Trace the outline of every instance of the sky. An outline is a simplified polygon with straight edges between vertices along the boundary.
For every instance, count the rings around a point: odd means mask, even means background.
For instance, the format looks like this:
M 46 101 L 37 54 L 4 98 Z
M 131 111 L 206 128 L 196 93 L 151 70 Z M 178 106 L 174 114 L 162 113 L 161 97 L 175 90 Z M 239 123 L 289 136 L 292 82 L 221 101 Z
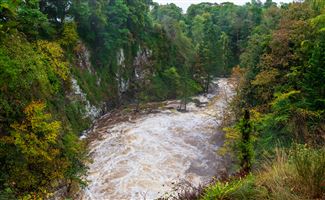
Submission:
M 250 2 L 250 0 L 153 0 L 153 1 L 158 3 L 161 4 L 173 3 L 182 8 L 184 12 L 186 11 L 188 7 L 192 4 L 197 4 L 203 2 L 219 3 L 227 1 L 228 2 L 232 2 L 238 5 L 243 5 L 247 2 Z M 278 3 L 282 2 L 286 3 L 294 1 L 292 0 L 273 0 L 273 2 L 277 2 Z M 261 1 L 264 2 L 264 0 Z

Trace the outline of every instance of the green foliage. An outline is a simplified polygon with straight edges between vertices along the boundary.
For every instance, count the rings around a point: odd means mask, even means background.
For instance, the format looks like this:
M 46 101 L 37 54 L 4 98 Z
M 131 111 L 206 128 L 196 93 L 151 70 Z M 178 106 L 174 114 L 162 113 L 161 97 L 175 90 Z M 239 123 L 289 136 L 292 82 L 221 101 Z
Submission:
M 307 3 L 292 3 L 286 7 L 278 8 L 269 5 L 262 13 L 260 25 L 255 28 L 248 42 L 248 46 L 241 55 L 241 67 L 246 68 L 246 73 L 240 85 L 239 94 L 234 103 L 238 119 L 240 119 L 239 112 L 243 107 L 249 108 L 252 114 L 251 120 L 254 124 L 253 146 L 238 146 L 254 152 L 257 161 L 252 167 L 261 171 L 255 173 L 255 190 L 260 191 L 266 190 L 269 194 L 261 192 L 262 196 L 253 199 L 303 199 L 324 198 L 323 182 L 324 178 L 324 151 L 322 147 L 324 143 L 324 101 L 325 97 L 324 88 L 324 36 L 322 28 L 324 24 L 323 15 L 313 11 Z M 238 148 L 236 144 L 240 144 L 242 129 L 237 128 L 243 126 L 243 120 L 237 120 L 236 125 L 226 128 L 226 144 L 234 149 L 234 153 L 238 154 Z M 277 154 L 277 146 L 291 149 L 289 156 Z M 294 143 L 306 144 L 292 149 Z M 270 158 L 276 158 L 276 161 L 269 161 Z
M 199 42 L 203 41 L 204 25 L 205 20 L 207 20 L 202 16 L 204 15 L 198 15 L 193 19 L 193 23 L 192 26 L 191 31 L 193 42 L 194 44 L 198 44 Z
M 93 58 L 96 62 L 95 61 L 95 66 L 99 65 L 102 66 L 116 64 L 114 60 L 108 60 L 106 56 L 111 56 L 112 58 L 117 56 L 116 52 L 126 44 L 127 44 L 130 31 L 127 26 L 127 21 L 131 19 L 130 10 L 126 2 L 122 0 L 118 0 L 110 2 L 101 1 L 97 3 L 93 3 L 92 1 L 84 0 L 82 1 L 75 1 L 74 7 L 74 15 L 76 18 L 76 22 L 78 25 L 78 31 L 80 35 L 91 48 L 94 52 L 93 54 Z
M 13 131 L 11 134 L 14 139 L 14 143 L 24 156 L 28 158 L 38 158 L 42 159 L 51 160 L 54 155 L 49 155 L 50 145 L 55 145 L 58 137 L 61 125 L 58 121 L 47 123 L 51 119 L 51 115 L 44 113 L 45 105 L 41 103 L 37 102 L 33 102 L 25 108 L 24 113 L 26 116 L 26 121 L 24 121 L 20 124 L 15 123 L 12 125 Z M 55 150 L 50 150 L 54 152 L 55 154 Z
M 72 102 L 65 106 L 64 111 L 69 124 L 71 125 L 71 129 L 76 133 L 80 133 L 89 127 L 90 127 L 91 123 L 89 119 L 84 117 L 83 118 L 84 110 L 85 110 L 84 106 L 81 102 L 75 101 L 77 102 Z
M 168 88 L 165 83 L 160 76 L 156 76 L 152 78 L 152 84 L 149 89 L 148 94 L 152 94 L 153 96 L 157 98 L 152 100 L 167 99 L 168 97 L 168 92 L 169 94 Z
M 305 2 L 309 4 L 312 8 L 318 11 L 322 10 L 325 6 L 325 2 L 321 0 L 306 0 Z
M 254 111 L 250 111 L 246 110 L 244 115 L 239 121 L 231 127 L 226 127 L 222 130 L 225 132 L 225 143 L 223 147 L 219 151 L 220 155 L 224 155 L 227 153 L 231 155 L 238 166 L 237 167 L 244 172 L 247 172 L 251 170 L 255 161 L 255 148 L 254 144 L 256 143 L 256 135 L 255 130 L 258 122 L 256 119 L 257 115 Z
M 68 133 L 64 135 L 62 139 L 63 149 L 63 154 L 69 161 L 69 165 L 68 169 L 63 173 L 65 173 L 65 177 L 71 180 L 71 181 L 75 181 L 83 185 L 85 185 L 85 183 L 83 179 L 82 180 L 82 175 L 86 174 L 86 169 L 87 169 L 84 164 L 87 159 L 87 155 L 86 146 L 85 142 L 79 140 L 79 137 L 75 134 L 71 132 L 68 132 Z
M 177 71 L 175 67 L 171 67 L 171 68 L 165 70 L 162 75 L 165 82 L 168 88 L 168 90 L 172 91 L 173 89 L 172 97 L 176 97 L 179 90 L 176 88 L 179 88 L 181 83 L 180 84 L 181 79 L 180 81 L 181 78 Z
M 81 88 L 87 95 L 87 99 L 94 105 L 98 105 L 102 102 L 101 101 L 110 99 L 114 98 L 115 92 L 113 88 L 115 86 L 111 84 L 109 84 L 113 82 L 109 79 L 112 77 L 108 77 L 105 75 L 109 72 L 105 69 L 97 70 L 98 74 L 94 74 L 84 69 L 83 70 L 77 69 L 73 69 L 73 73 L 78 83 L 78 84 Z M 101 84 L 99 86 L 98 84 L 98 80 L 101 80 Z
M 7 31 L 10 27 L 16 24 L 17 23 L 4 23 L 6 18 L 12 19 L 12 18 L 16 17 L 17 13 L 16 12 L 17 6 L 17 2 L 8 0 L 4 0 L 0 2 L 0 23 L 0 33 L 2 34 Z
M 61 26 L 62 26 L 69 12 L 69 8 L 71 7 L 71 1 L 67 0 L 59 0 L 61 1 L 53 0 L 37 0 L 38 5 L 39 3 L 40 11 L 47 15 L 48 20 L 56 26 L 60 27 Z
M 39 52 L 40 55 L 42 55 L 42 58 L 45 64 L 50 67 L 53 72 L 62 79 L 62 80 L 67 81 L 69 77 L 70 70 L 63 54 L 63 51 L 59 44 L 55 43 L 56 42 L 51 42 L 40 40 L 38 42 L 37 40 L 37 45 Z
M 1 43 L 0 52 L 1 71 L 0 78 L 0 89 L 1 87 L 0 100 L 1 104 L 0 115 L 7 123 L 10 123 L 18 117 L 21 113 L 22 108 L 26 106 L 32 99 L 34 97 L 41 99 L 47 98 L 54 94 L 58 91 L 60 83 L 53 70 L 47 66 L 43 59 L 45 58 L 33 49 L 33 45 L 25 40 L 23 36 L 19 34 L 14 34 L 8 37 Z
M 66 116 L 66 111 L 61 108 L 68 104 L 64 96 L 70 90 L 70 64 L 66 59 L 65 52 L 56 41 L 49 41 L 47 37 L 51 38 L 56 37 L 46 15 L 40 11 L 38 0 L 33 1 L 2 1 L 0 18 L 1 22 L 0 57 L 0 163 L 0 196 L 8 199 L 21 198 L 27 199 L 44 198 L 59 186 L 69 183 L 80 182 L 80 178 L 84 171 L 84 145 L 80 142 L 75 133 L 71 133 L 71 125 Z M 69 40 L 69 45 L 76 41 L 71 36 L 77 37 L 76 32 L 67 34 L 64 30 L 65 40 Z M 49 109 L 45 111 L 45 102 L 49 104 Z
M 135 99 L 140 102 L 178 98 L 186 105 L 189 97 L 205 89 L 207 91 L 214 76 L 227 75 L 232 67 L 239 64 L 247 70 L 239 95 L 240 102 L 236 103 L 239 108 L 248 108 L 253 114 L 250 120 L 242 120 L 228 130 L 226 144 L 236 146 L 241 160 L 246 162 L 245 167 L 252 168 L 253 143 L 258 155 L 262 155 L 266 152 L 273 152 L 277 140 L 288 143 L 293 140 L 315 146 L 324 144 L 325 95 L 324 90 L 325 40 L 323 2 L 317 0 L 288 4 L 278 8 L 269 0 L 264 5 L 258 0 L 242 6 L 226 3 L 221 4 L 203 3 L 191 6 L 186 14 L 174 4 L 161 6 L 146 0 L 127 1 L 123 0 L 107 1 L 79 0 L 67 1 L 42 0 L 18 1 L 1 0 L 0 5 L 0 169 L 0 198 L 22 197 L 29 198 L 41 198 L 61 184 L 71 184 L 75 181 L 83 183 L 80 178 L 84 171 L 85 147 L 76 134 L 89 126 L 90 121 L 82 116 L 84 105 L 70 95 L 72 74 L 91 103 L 98 106 L 107 101 L 113 106 L 131 102 Z M 276 175 L 274 170 L 268 170 L 270 177 L 279 180 L 278 184 L 266 178 L 272 185 L 250 177 L 228 183 L 218 182 L 214 188 L 207 191 L 208 198 L 234 198 L 240 199 L 250 196 L 256 199 L 265 197 L 265 188 L 271 191 L 270 198 L 294 199 L 295 195 L 284 186 L 287 182 Z M 298 149 L 291 162 L 280 166 L 294 187 L 296 178 L 308 180 L 309 190 L 317 197 L 324 191 L 320 187 L 321 169 L 323 153 Z M 252 122 L 257 132 L 244 140 L 242 136 L 251 132 Z M 277 196 L 274 191 L 281 191 L 282 186 L 284 193 Z M 289 173 L 289 169 L 296 169 L 297 174 Z M 316 159 L 320 159 L 319 165 L 314 164 Z M 81 39 L 85 43 L 89 51 L 82 44 Z M 306 189 L 304 195 L 310 197 Z M 40 196 L 32 196 L 37 192 Z
M 41 32 L 46 33 L 52 31 L 50 25 L 46 16 L 40 11 L 39 6 L 39 1 L 37 0 L 31 0 L 33 1 L 23 2 L 25 1 L 20 1 L 19 9 L 17 11 L 17 17 L 18 29 L 28 35 L 29 37 L 34 38 L 38 38 Z
M 252 138 L 253 126 L 251 121 L 250 120 L 250 114 L 248 110 L 245 110 L 245 112 L 244 117 L 240 120 L 239 124 L 238 124 L 241 135 L 241 140 L 238 147 L 239 147 L 239 154 L 238 156 L 240 161 L 240 165 L 242 169 L 242 170 L 247 171 L 247 172 L 251 170 L 254 154 Z
M 13 191 L 9 188 L 5 188 L 5 189 L 0 191 L 0 199 L 15 199 L 15 196 Z
M 182 9 L 178 7 L 173 3 L 165 5 L 158 6 L 160 5 L 155 5 L 152 11 L 152 15 L 155 20 L 159 21 L 163 21 L 164 18 L 171 18 L 177 21 L 184 19 L 184 15 L 182 13 Z
M 185 74 L 181 79 L 181 83 L 178 89 L 179 91 L 179 95 L 178 93 L 179 98 L 180 98 L 186 103 L 189 101 L 190 97 L 191 97 L 200 92 L 202 92 L 202 87 L 196 82 L 192 79 L 188 77 L 189 76 Z
M 58 187 L 65 178 L 73 180 L 78 178 L 78 175 L 83 167 L 81 153 L 83 151 L 80 140 L 71 134 L 65 135 L 61 144 L 61 123 L 53 120 L 51 115 L 45 112 L 45 104 L 40 102 L 33 102 L 24 109 L 25 119 L 21 122 L 16 122 L 11 125 L 11 131 L 10 136 L 1 137 L 0 144 L 0 158 L 4 159 L 4 165 L 1 165 L 2 170 L 1 177 L 6 177 L 3 184 L 6 185 L 18 195 L 28 195 L 28 193 L 37 192 L 39 197 L 45 197 L 51 189 Z
M 255 29 L 264 35 L 254 35 L 249 42 L 249 48 L 242 56 L 242 65 L 248 69 L 246 76 L 246 82 L 240 93 L 242 99 L 246 100 L 246 106 L 252 107 L 257 111 L 262 113 L 261 118 L 256 124 L 257 130 L 260 134 L 260 138 L 270 138 L 287 141 L 285 143 L 293 139 L 300 142 L 306 142 L 312 144 L 322 144 L 323 140 L 321 136 L 324 112 L 324 92 L 322 80 L 324 80 L 323 65 L 323 46 L 324 38 L 323 33 L 319 30 L 322 24 L 321 15 L 315 16 L 308 6 L 302 3 L 296 3 L 289 6 L 282 14 L 278 27 L 272 25 L 275 30 L 262 31 Z M 306 31 L 306 27 L 310 27 L 310 31 Z M 267 20 L 266 15 L 262 20 Z M 263 26 L 266 24 L 262 21 Z M 270 7 L 269 10 L 274 8 Z
M 73 22 L 69 23 L 65 23 L 63 28 L 62 37 L 60 41 L 60 44 L 64 47 L 70 50 L 71 51 L 76 45 L 79 38 L 78 34 L 76 28 L 77 30 L 77 25 Z
M 251 175 L 248 175 L 248 176 L 242 179 L 235 180 L 235 179 L 228 182 L 221 182 L 219 181 L 207 188 L 203 195 L 202 200 L 219 200 L 236 199 L 240 200 L 245 199 L 263 199 L 263 195 L 264 191 L 259 189 L 255 188 L 255 177 Z

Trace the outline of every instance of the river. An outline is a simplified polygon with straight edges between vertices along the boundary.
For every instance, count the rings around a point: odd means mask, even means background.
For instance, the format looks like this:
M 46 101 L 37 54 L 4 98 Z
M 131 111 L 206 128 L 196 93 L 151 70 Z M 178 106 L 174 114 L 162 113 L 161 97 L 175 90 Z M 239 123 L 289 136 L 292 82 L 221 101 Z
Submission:
M 114 123 L 108 123 L 109 116 L 98 121 L 90 135 L 101 136 L 92 140 L 89 145 L 92 162 L 88 165 L 89 169 L 87 177 L 89 184 L 82 192 L 81 199 L 86 200 L 154 199 L 172 191 L 174 184 L 184 181 L 189 182 L 195 186 L 209 181 L 223 166 L 220 158 L 216 152 L 222 143 L 222 136 L 218 129 L 221 119 L 230 99 L 235 94 L 233 81 L 225 78 L 215 80 L 211 94 L 194 97 L 201 106 L 197 106 L 193 103 L 188 104 L 188 112 L 179 112 L 171 108 L 175 102 L 165 102 L 157 112 L 143 115 L 131 120 L 124 120 Z

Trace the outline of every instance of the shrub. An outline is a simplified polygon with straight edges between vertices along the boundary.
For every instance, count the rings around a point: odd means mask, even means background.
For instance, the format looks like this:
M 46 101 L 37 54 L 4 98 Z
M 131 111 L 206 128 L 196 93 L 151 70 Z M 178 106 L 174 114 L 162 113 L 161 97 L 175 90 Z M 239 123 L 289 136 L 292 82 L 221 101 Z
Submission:
M 255 187 L 255 178 L 253 175 L 249 175 L 243 179 L 233 180 L 229 182 L 223 182 L 219 181 L 217 182 L 213 185 L 207 188 L 204 195 L 203 194 L 202 200 L 221 200 L 236 199 L 240 200 L 249 199 L 264 199 L 266 196 L 266 192 L 264 188 L 259 188 Z

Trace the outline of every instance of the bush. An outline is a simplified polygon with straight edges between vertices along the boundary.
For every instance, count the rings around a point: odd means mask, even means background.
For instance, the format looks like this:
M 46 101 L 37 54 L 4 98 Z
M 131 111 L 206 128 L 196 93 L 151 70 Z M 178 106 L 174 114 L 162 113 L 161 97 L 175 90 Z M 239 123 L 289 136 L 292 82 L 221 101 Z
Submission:
M 233 180 L 229 182 L 222 182 L 218 181 L 213 185 L 207 188 L 204 195 L 203 194 L 202 200 L 221 200 L 236 199 L 240 200 L 249 199 L 264 199 L 266 196 L 266 192 L 264 188 L 259 188 L 255 187 L 255 178 L 253 175 L 249 175 L 243 179 Z

